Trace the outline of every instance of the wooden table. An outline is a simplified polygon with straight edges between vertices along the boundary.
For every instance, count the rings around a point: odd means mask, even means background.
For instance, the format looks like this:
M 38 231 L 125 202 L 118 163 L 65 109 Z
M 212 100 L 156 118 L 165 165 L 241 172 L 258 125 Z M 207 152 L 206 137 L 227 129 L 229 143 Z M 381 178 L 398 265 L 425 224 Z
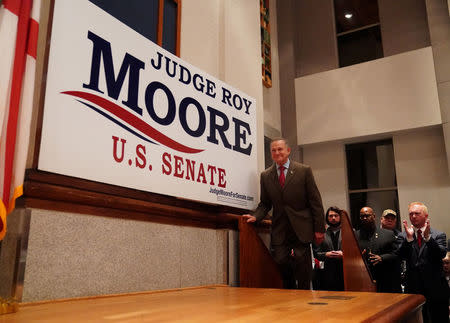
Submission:
M 176 321 L 191 322 L 277 322 L 281 321 L 322 322 L 390 322 L 409 316 L 411 322 L 420 316 L 424 297 L 417 295 L 368 293 L 364 292 L 339 292 L 241 288 L 215 285 L 201 287 L 148 292 L 120 295 L 116 295 L 21 304 L 18 312 L 10 314 L 0 315 L 0 322 L 66 322 L 172 322 Z

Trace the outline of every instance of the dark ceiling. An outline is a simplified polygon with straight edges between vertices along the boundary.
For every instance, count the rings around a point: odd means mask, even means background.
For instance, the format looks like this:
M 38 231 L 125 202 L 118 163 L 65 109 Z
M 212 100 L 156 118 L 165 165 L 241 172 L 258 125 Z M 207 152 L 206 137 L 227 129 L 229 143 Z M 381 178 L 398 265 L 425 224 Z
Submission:
M 335 8 L 336 26 L 336 31 L 338 34 L 344 32 L 355 29 L 374 24 L 379 23 L 378 5 L 377 0 L 335 0 L 334 3 Z M 351 18 L 345 18 L 345 14 L 349 13 L 353 15 Z

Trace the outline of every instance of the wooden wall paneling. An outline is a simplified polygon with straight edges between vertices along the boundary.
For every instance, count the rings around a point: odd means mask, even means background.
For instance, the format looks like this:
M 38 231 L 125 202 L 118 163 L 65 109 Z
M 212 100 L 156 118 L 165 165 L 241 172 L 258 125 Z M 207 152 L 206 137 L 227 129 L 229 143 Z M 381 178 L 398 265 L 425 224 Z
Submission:
M 276 288 L 283 288 L 283 283 L 278 266 L 273 260 L 267 248 L 259 237 L 254 226 L 246 222 L 246 219 L 239 217 L 239 232 L 240 256 L 239 260 L 240 272 L 240 287 Z
M 342 242 L 343 260 L 344 282 L 345 291 L 353 291 L 376 292 L 376 286 L 371 276 L 366 264 L 363 259 L 354 231 L 347 214 L 341 214 L 341 221 Z
M 197 227 L 237 229 L 237 221 L 239 215 L 248 211 L 231 207 L 207 204 L 148 192 L 61 175 L 34 170 L 27 170 L 24 185 L 24 194 L 17 203 L 18 206 L 36 208 L 95 215 L 133 219 L 178 225 L 185 225 Z

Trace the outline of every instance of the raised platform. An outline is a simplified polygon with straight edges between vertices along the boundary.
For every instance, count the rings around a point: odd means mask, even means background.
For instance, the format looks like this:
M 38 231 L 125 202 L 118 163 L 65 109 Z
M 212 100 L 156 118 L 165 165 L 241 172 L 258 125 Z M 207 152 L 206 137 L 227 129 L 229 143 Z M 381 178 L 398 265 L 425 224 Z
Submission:
M 313 322 L 390 322 L 395 321 L 416 322 L 421 316 L 421 306 L 425 299 L 418 295 L 370 293 L 366 292 L 337 292 L 228 287 L 215 285 L 162 291 L 154 291 L 131 294 L 72 299 L 20 304 L 19 312 L 0 316 L 0 322 L 45 322 L 50 323 L 55 322 L 167 322 L 180 321 L 203 322 L 271 322 L 290 321 Z

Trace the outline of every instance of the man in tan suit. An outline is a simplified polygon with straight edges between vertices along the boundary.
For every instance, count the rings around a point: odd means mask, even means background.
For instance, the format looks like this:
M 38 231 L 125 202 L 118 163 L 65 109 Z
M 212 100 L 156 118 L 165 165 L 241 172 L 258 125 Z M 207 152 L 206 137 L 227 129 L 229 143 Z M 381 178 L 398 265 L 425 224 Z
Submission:
M 271 143 L 271 153 L 274 164 L 263 172 L 260 179 L 261 189 L 260 203 L 252 215 L 248 214 L 242 215 L 250 222 L 257 222 L 262 220 L 267 214 L 269 210 L 273 208 L 273 212 L 271 236 L 271 252 L 275 262 L 279 264 L 285 288 L 310 289 L 312 270 L 312 265 L 310 244 L 314 239 L 318 246 L 323 241 L 325 228 L 324 213 L 321 197 L 317 187 L 310 167 L 288 159 L 291 151 L 285 139 L 276 137 Z

